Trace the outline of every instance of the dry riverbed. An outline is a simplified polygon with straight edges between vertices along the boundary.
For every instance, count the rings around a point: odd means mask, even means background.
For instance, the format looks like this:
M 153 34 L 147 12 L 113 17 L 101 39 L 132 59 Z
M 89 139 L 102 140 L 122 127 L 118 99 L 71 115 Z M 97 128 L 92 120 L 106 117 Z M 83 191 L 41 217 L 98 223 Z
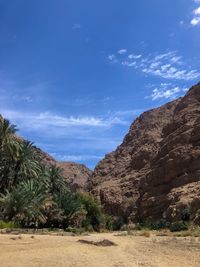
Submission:
M 75 236 L 32 235 L 27 234 L 15 235 L 0 234 L 0 267 L 80 267 L 132 267 L 136 266 L 157 267 L 200 267 L 200 238 L 190 237 L 179 237 L 157 236 L 152 233 L 150 237 L 140 236 L 118 236 L 112 233 L 106 233 L 104 234 L 92 234 L 88 236 L 83 236 L 79 237 Z M 118 246 L 101 247 L 85 243 L 78 242 L 79 239 L 97 241 L 104 238 L 114 242 Z

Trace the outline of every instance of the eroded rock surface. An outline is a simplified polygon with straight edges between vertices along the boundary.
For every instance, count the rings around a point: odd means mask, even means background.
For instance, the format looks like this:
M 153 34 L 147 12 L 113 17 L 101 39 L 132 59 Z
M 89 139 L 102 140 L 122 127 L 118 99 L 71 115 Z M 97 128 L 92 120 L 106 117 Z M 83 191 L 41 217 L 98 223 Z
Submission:
M 150 170 L 140 181 L 140 197 L 138 201 L 138 210 L 141 217 L 150 218 L 148 217 L 157 218 L 163 217 L 169 220 L 177 220 L 181 219 L 182 211 L 189 208 L 192 216 L 194 217 L 198 209 L 200 209 L 200 84 L 191 88 L 187 94 L 180 100 L 175 109 L 171 121 L 163 128 L 163 139 L 160 143 L 159 149 L 153 160 L 151 161 Z
M 75 191 L 88 191 L 88 181 L 92 174 L 92 171 L 85 166 L 85 165 L 72 162 L 57 162 L 57 165 L 61 167 L 63 170 L 63 174 L 67 181 Z
M 129 132 L 125 137 L 123 143 L 113 152 L 109 154 L 97 165 L 92 176 L 89 180 L 89 188 L 93 194 L 97 196 L 101 201 L 106 211 L 116 216 L 124 216 L 128 220 L 164 218 L 171 220 L 180 219 L 182 210 L 188 207 L 191 208 L 191 213 L 194 218 L 196 210 L 200 209 L 200 83 L 190 89 L 185 97 L 181 98 L 155 109 L 145 112 L 138 118 L 134 122 L 131 126 Z
M 62 170 L 63 175 L 66 180 L 66 181 L 74 191 L 88 191 L 88 182 L 89 178 L 92 174 L 92 171 L 88 168 L 85 165 L 72 162 L 61 162 L 57 161 L 51 156 L 47 153 L 38 148 L 36 148 L 39 155 L 42 159 L 44 163 L 44 164 L 51 165 L 55 165 L 59 166 Z

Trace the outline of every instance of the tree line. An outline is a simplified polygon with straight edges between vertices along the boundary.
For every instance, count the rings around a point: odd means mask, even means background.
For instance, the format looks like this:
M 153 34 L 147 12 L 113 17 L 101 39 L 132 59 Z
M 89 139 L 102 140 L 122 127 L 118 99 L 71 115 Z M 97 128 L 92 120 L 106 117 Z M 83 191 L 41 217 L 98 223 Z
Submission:
M 70 188 L 63 176 L 62 169 L 54 164 L 45 164 L 40 154 L 32 142 L 19 138 L 16 134 L 17 130 L 16 126 L 10 123 L 10 121 L 0 116 L 0 220 L 7 222 L 13 222 L 21 227 L 31 227 L 36 228 L 40 227 L 55 228 L 81 227 L 98 231 L 102 228 L 111 228 L 112 222 L 111 218 L 103 213 L 100 203 L 91 195 L 87 193 L 73 192 Z

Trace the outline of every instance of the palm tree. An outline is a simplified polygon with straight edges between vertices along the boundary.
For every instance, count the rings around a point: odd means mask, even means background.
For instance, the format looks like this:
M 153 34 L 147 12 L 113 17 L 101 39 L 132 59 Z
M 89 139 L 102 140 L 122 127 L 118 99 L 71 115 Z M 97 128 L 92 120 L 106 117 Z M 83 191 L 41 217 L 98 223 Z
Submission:
M 0 163 L 0 192 L 3 192 L 3 189 L 7 188 L 8 189 L 22 181 L 28 179 L 32 178 L 37 180 L 41 171 L 41 165 L 38 156 L 34 147 L 32 143 L 28 141 L 21 140 L 17 138 L 12 138 L 7 144 L 3 151 L 2 156 L 2 160 Z
M 34 180 L 28 180 L 22 182 L 10 192 L 7 189 L 5 194 L 0 194 L 0 208 L 6 220 L 12 220 L 20 223 L 25 226 L 30 226 L 31 223 L 37 223 L 35 222 L 46 223 L 46 218 L 44 212 L 45 204 L 48 199 L 44 188 L 41 184 Z
M 9 120 L 5 119 L 0 115 L 0 153 L 2 153 L 3 147 L 6 142 L 10 139 L 10 137 L 16 133 L 17 129 L 15 125 L 11 124 Z
M 49 192 L 52 194 L 56 192 L 64 191 L 68 191 L 67 185 L 65 181 L 62 173 L 62 169 L 59 167 L 55 165 L 51 165 L 48 172 L 49 182 Z
M 20 181 L 32 178 L 37 179 L 40 172 L 40 166 L 39 159 L 36 153 L 36 151 L 32 143 L 28 141 L 23 141 L 19 143 L 19 146 L 15 153 L 10 154 L 10 159 L 11 157 L 14 163 L 15 161 L 13 185 L 14 184 L 21 182 Z
M 12 155 L 17 148 L 16 143 L 17 139 L 15 135 L 13 135 L 17 132 L 16 126 L 10 123 L 9 120 L 5 119 L 0 115 L 0 192 L 2 192 L 2 188 L 7 188 L 9 185 L 11 181 L 9 173 L 12 168 L 13 162 L 10 157 L 6 157 L 8 153 Z
M 72 222 L 75 216 L 81 212 L 85 212 L 82 203 L 78 200 L 80 199 L 77 199 L 75 194 L 72 194 L 72 192 L 68 191 L 68 193 L 66 192 L 59 192 L 55 194 L 54 195 L 54 200 L 58 207 L 59 208 L 64 211 L 63 212 L 64 219 L 63 222 L 63 227 L 65 228 L 69 226 L 70 222 Z

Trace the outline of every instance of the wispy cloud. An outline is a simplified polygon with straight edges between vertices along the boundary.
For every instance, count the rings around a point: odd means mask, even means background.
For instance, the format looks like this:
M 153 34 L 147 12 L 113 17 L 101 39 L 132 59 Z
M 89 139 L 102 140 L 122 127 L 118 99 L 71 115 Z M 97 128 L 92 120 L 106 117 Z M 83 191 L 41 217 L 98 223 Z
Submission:
M 56 153 L 51 153 L 51 155 L 55 158 L 60 161 L 71 161 L 75 162 L 73 161 L 79 162 L 91 160 L 101 160 L 99 159 L 103 158 L 103 154 L 102 156 L 90 155 L 91 154 L 82 155 L 84 154 L 74 155 L 70 154 L 68 155 Z
M 161 54 L 154 57 L 145 62 L 143 65 L 142 71 L 147 74 L 151 74 L 157 76 L 167 79 L 184 80 L 188 81 L 196 79 L 200 77 L 200 72 L 196 71 L 198 70 L 191 69 L 191 70 L 185 67 L 181 61 L 182 57 L 178 56 L 174 51 L 162 54 Z
M 120 111 L 118 115 L 116 110 L 111 113 L 107 112 L 104 116 L 99 117 L 95 116 L 67 116 L 45 112 L 31 113 L 33 112 L 25 112 L 18 110 L 0 108 L 0 114 L 9 119 L 12 123 L 16 124 L 20 131 L 19 134 L 25 138 L 34 142 L 37 146 L 51 154 L 58 160 L 82 162 L 86 163 L 90 162 L 90 166 L 93 167 L 96 162 L 106 153 L 108 153 L 114 149 L 120 144 L 124 135 L 133 119 L 133 117 L 130 118 L 126 113 L 135 114 L 136 111 Z
M 200 72 L 194 69 L 189 66 L 184 62 L 183 58 L 174 51 L 170 51 L 165 53 L 154 55 L 150 54 L 146 56 L 132 54 L 119 60 L 116 55 L 113 54 L 110 60 L 116 63 L 118 62 L 122 65 L 127 67 L 131 67 L 136 70 L 139 70 L 145 74 L 157 76 L 161 78 L 167 79 L 178 80 L 182 80 L 187 81 L 194 80 L 200 77 Z
M 145 110 L 143 109 L 132 109 L 130 110 L 120 110 L 115 112 L 115 115 L 118 116 L 124 116 L 128 115 L 135 116 L 141 115 L 139 114 L 141 113 Z
M 65 128 L 70 126 L 71 127 L 111 127 L 114 125 L 125 125 L 128 123 L 127 122 L 120 118 L 115 116 L 115 117 L 102 118 L 93 116 L 89 116 L 87 117 L 83 116 L 77 117 L 71 116 L 67 117 L 54 114 L 47 112 L 46 112 L 35 114 L 30 113 L 30 114 L 18 111 L 10 110 L 0 110 L 1 114 L 6 117 L 14 121 L 21 123 L 25 126 L 30 128 L 44 128 L 53 126 L 54 127 L 63 127 Z
M 108 54 L 108 59 L 110 62 L 111 63 L 117 63 L 118 62 L 117 57 L 113 54 L 109 55 Z
M 154 87 L 150 96 L 146 96 L 145 98 L 147 99 L 149 98 L 153 100 L 153 101 L 162 99 L 166 99 L 171 100 L 175 99 L 181 95 L 183 95 L 187 89 L 188 88 L 183 87 L 182 89 L 180 86 L 173 86 L 172 84 L 168 83 L 163 83 L 159 86 Z
M 193 10 L 193 18 L 192 18 L 190 23 L 191 23 L 192 26 L 195 26 L 200 25 L 200 6 L 199 6 Z M 195 3 L 200 4 L 200 1 L 198 0 L 194 0 Z
M 127 49 L 120 49 L 119 51 L 118 49 L 118 54 L 123 55 L 121 54 L 126 54 L 127 53 Z
M 127 57 L 130 59 L 138 59 L 142 57 L 142 55 L 139 55 L 131 54 Z
M 120 63 L 124 66 L 132 67 L 136 67 L 137 66 L 137 62 L 135 61 L 131 62 L 127 61 L 123 61 Z

